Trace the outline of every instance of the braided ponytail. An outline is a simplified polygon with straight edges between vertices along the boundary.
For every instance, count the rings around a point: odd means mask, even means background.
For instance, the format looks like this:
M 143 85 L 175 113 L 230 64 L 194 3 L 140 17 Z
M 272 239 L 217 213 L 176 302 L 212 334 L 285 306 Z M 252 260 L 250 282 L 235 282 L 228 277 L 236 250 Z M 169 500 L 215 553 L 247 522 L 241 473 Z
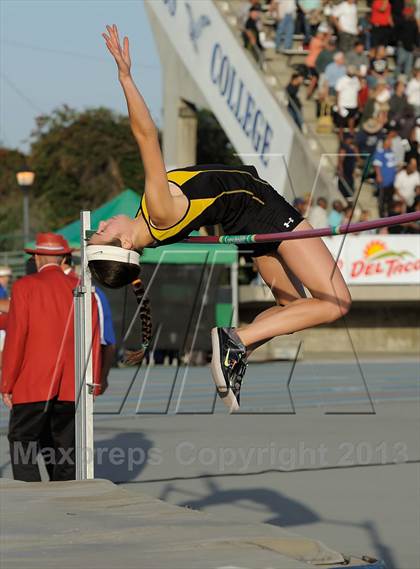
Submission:
M 141 363 L 149 346 L 152 335 L 152 320 L 150 302 L 149 298 L 145 296 L 145 288 L 142 280 L 138 278 L 132 284 L 133 291 L 136 297 L 137 303 L 140 307 L 139 309 L 142 327 L 142 343 L 140 349 L 136 351 L 125 350 L 125 354 L 124 363 L 128 365 L 137 365 Z

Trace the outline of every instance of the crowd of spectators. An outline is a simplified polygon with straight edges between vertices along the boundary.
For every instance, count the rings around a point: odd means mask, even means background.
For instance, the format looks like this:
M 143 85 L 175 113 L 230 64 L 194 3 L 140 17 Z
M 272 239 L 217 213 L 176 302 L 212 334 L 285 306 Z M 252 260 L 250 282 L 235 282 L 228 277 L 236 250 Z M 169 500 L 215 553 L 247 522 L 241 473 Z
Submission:
M 293 202 L 294 206 L 310 223 L 315 229 L 328 227 L 335 228 L 340 225 L 359 222 L 369 221 L 373 218 L 371 211 L 352 204 L 346 203 L 341 200 L 334 200 L 330 205 L 326 198 L 321 196 L 314 201 L 309 193 L 302 198 L 296 198 Z M 386 228 L 368 230 L 363 232 L 365 234 L 387 233 L 394 234 L 398 233 L 413 234 L 420 234 L 420 222 L 413 223 L 393 226 Z M 405 209 L 403 196 L 404 192 L 398 189 L 397 198 L 393 200 L 390 215 L 396 215 L 404 213 Z M 407 167 L 400 172 L 402 185 L 413 172 L 414 162 L 411 162 Z M 415 190 L 414 205 L 411 211 L 420 211 L 420 185 L 417 185 Z
M 289 112 L 299 129 L 304 129 L 302 96 L 314 101 L 320 133 L 337 133 L 339 158 L 337 167 L 338 187 L 345 200 L 351 204 L 355 191 L 355 176 L 357 172 L 373 181 L 378 202 L 378 210 L 382 216 L 392 215 L 397 211 L 406 212 L 418 208 L 419 193 L 420 93 L 420 58 L 419 47 L 420 3 L 413 0 L 368 0 L 363 3 L 352 0 L 252 0 L 244 3 L 241 22 L 244 42 L 262 66 L 266 58 L 266 33 L 262 33 L 262 16 L 275 24 L 274 45 L 279 57 L 292 51 L 300 52 L 302 62 L 296 64 L 286 89 Z M 302 37 L 302 44 L 293 50 L 297 37 Z M 307 94 L 299 95 L 305 84 Z

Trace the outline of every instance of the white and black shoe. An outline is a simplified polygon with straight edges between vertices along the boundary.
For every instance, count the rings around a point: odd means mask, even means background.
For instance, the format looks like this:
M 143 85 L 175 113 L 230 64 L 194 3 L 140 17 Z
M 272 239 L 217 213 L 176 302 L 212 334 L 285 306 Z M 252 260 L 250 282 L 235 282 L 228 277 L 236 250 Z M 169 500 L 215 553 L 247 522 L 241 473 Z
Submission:
M 211 332 L 213 351 L 211 365 L 212 376 L 219 396 L 232 413 L 239 410 L 240 400 L 240 392 L 242 384 L 242 380 L 245 374 L 247 366 L 246 355 L 246 348 L 240 340 L 234 328 L 213 328 Z

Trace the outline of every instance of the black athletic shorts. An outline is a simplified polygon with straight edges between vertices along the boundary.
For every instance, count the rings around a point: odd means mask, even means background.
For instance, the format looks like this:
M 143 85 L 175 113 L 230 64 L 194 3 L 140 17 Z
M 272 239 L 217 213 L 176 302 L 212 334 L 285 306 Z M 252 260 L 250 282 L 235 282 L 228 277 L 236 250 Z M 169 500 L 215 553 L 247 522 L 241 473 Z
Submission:
M 337 127 L 345 128 L 347 126 L 349 119 L 356 118 L 357 118 L 358 114 L 358 109 L 356 108 L 345 108 L 348 112 L 348 114 L 344 117 L 337 112 L 335 115 L 335 123 Z
M 260 234 L 290 232 L 296 228 L 304 218 L 300 213 L 279 194 L 276 193 L 272 200 L 266 206 L 256 213 L 255 217 L 251 220 L 236 234 Z M 259 243 L 239 245 L 239 250 L 243 252 L 248 252 L 253 257 L 259 257 L 276 251 L 281 242 L 281 238 L 275 241 L 267 243 Z

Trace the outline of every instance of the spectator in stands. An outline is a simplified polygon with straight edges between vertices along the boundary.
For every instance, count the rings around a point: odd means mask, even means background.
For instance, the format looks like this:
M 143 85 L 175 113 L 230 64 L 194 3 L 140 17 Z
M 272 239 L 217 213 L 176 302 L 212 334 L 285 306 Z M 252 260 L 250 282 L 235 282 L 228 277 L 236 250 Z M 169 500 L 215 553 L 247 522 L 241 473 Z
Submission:
M 304 46 L 308 46 L 309 42 L 315 31 L 322 19 L 322 9 L 321 0 L 297 0 L 297 4 L 301 16 L 304 32 Z
M 344 54 L 341 52 L 337 52 L 334 56 L 333 62 L 328 65 L 325 70 L 325 79 L 327 86 L 329 95 L 337 95 L 335 90 L 338 80 L 346 75 L 346 71 Z
M 420 115 L 420 58 L 416 64 L 416 68 L 414 69 L 413 76 L 409 81 L 407 85 L 406 91 L 408 103 L 413 106 L 415 111 L 415 114 L 418 118 Z
M 364 104 L 361 108 L 361 122 L 365 122 L 372 118 L 378 118 L 374 116 L 375 112 L 375 91 L 367 87 L 367 93 L 366 92 L 366 88 L 362 86 L 361 92 L 364 96 Z M 367 94 L 367 98 L 366 95 Z
M 337 169 L 338 179 L 338 189 L 346 200 L 352 200 L 354 193 L 354 174 L 359 152 L 353 138 L 350 134 L 346 133 L 343 137 L 342 142 L 340 143 Z
M 385 79 L 379 79 L 377 82 L 376 88 L 373 93 L 374 97 L 374 114 L 384 125 L 388 119 L 388 113 L 390 109 L 389 103 L 391 96 L 391 91 Z
M 302 130 L 303 122 L 303 118 L 301 110 L 302 108 L 302 104 L 299 98 L 298 94 L 300 86 L 303 84 L 304 78 L 302 74 L 296 72 L 292 74 L 290 81 L 286 88 L 286 92 L 288 99 L 288 111 L 289 113 L 300 130 Z
M 404 18 L 403 14 L 405 7 L 405 5 L 409 3 L 404 0 L 390 0 L 391 6 L 391 13 L 394 26 L 392 35 L 391 40 L 392 38 L 392 44 L 395 44 L 397 37 L 399 37 L 401 30 L 400 30 Z
M 363 43 L 365 51 L 369 51 L 371 48 L 371 30 L 370 17 L 370 13 L 368 14 L 364 14 L 360 15 L 358 20 L 359 38 Z
M 359 113 L 361 116 L 364 111 L 365 107 L 369 100 L 369 90 L 366 77 L 362 75 L 359 75 L 360 87 L 360 89 L 358 95 L 358 101 Z
M 6 266 L 0 266 L 0 300 L 7 300 L 9 296 L 8 295 L 8 287 L 12 273 L 10 267 Z
M 330 31 L 329 27 L 325 24 L 321 24 L 318 29 L 316 34 L 310 41 L 309 48 L 309 52 L 305 60 L 305 64 L 307 69 L 307 74 L 310 79 L 310 83 L 308 87 L 307 98 L 310 99 L 318 84 L 318 74 L 316 68 L 316 62 L 318 57 L 327 44 L 328 38 Z
M 334 7 L 332 14 L 333 21 L 338 33 L 339 43 L 339 48 L 344 52 L 350 51 L 356 42 L 358 33 L 358 20 L 357 5 L 355 0 L 344 0 Z
M 417 204 L 420 203 L 420 183 L 415 189 L 415 194 L 414 205 L 412 209 L 413 210 L 414 210 Z
M 368 82 L 370 88 L 374 88 L 378 80 L 381 79 L 386 78 L 388 73 L 388 62 L 385 45 L 379 45 L 374 51 L 373 56 L 370 62 L 370 66 Z
M 379 210 L 381 217 L 385 217 L 389 215 L 393 198 L 394 190 L 394 184 L 397 171 L 396 166 L 396 161 L 395 156 L 392 150 L 392 135 L 388 134 L 383 142 L 382 148 L 378 147 L 374 155 L 373 160 L 376 176 L 376 183 L 378 192 L 379 204 Z
M 262 10 L 262 8 L 260 0 L 250 0 L 248 1 L 243 3 L 240 14 L 239 18 L 239 22 L 242 29 L 244 29 L 247 21 L 249 17 L 249 15 L 251 8 L 254 8 L 260 11 Z
M 403 141 L 398 131 L 398 126 L 396 121 L 390 121 L 386 126 L 387 129 L 392 141 L 391 148 L 394 154 L 395 158 L 396 165 L 398 170 L 404 166 L 405 162 L 405 153 L 407 149 L 407 141 Z
M 414 127 L 411 131 L 408 138 L 408 146 L 407 150 L 405 154 L 405 162 L 408 163 L 413 157 L 417 163 L 417 167 L 420 168 L 420 125 Z M 420 120 L 417 117 L 417 121 L 419 124 Z
M 405 76 L 399 76 L 396 84 L 394 88 L 394 91 L 390 98 L 389 103 L 390 108 L 389 113 L 389 119 L 398 122 L 402 118 L 408 115 L 411 111 L 405 92 L 406 88 Z
M 414 58 L 414 49 L 419 46 L 419 31 L 414 14 L 414 9 L 408 8 L 404 11 L 404 15 L 401 24 L 398 26 L 396 34 L 397 49 L 395 74 L 397 75 L 403 73 L 408 77 L 410 76 L 413 68 Z
M 383 125 L 375 118 L 371 118 L 364 122 L 356 136 L 356 144 L 361 155 L 366 155 L 360 157 L 364 162 L 371 157 L 375 153 L 377 145 L 383 138 Z
M 343 211 L 343 217 L 342 224 L 348 224 L 352 222 L 354 213 L 353 208 L 351 205 L 349 205 L 345 207 Z
M 336 44 L 336 40 L 333 38 L 329 38 L 325 46 L 318 56 L 315 63 L 315 68 L 317 73 L 319 77 L 324 73 L 327 66 L 329 64 L 333 61 L 334 56 L 337 51 Z
M 371 23 L 372 27 L 371 36 L 371 43 L 373 48 L 379 45 L 389 46 L 388 45 L 390 41 L 393 24 L 391 9 L 391 4 L 389 0 L 373 0 L 371 8 Z
M 317 200 L 317 204 L 311 209 L 308 216 L 308 220 L 311 225 L 315 228 L 323 228 L 328 226 L 328 218 L 327 211 L 328 205 L 327 200 L 323 197 L 319 197 Z
M 359 218 L 359 222 L 366 222 L 371 220 L 371 215 L 369 210 L 365 209 L 363 209 L 360 214 Z M 363 235 L 372 235 L 377 233 L 377 229 L 369 229 L 371 230 L 367 230 L 363 231 Z
M 400 215 L 406 212 L 405 203 L 401 200 L 397 199 L 397 200 L 394 199 L 391 203 L 389 213 L 390 216 Z M 405 227 L 402 225 L 394 225 L 388 227 L 388 234 L 400 234 L 405 233 Z
M 261 43 L 259 35 L 259 30 L 260 10 L 256 6 L 252 6 L 249 12 L 249 16 L 245 24 L 245 27 L 243 33 L 243 39 L 245 48 L 250 50 L 258 64 L 262 66 L 264 59 L 264 47 Z
M 361 85 L 358 77 L 357 76 L 357 68 L 352 65 L 347 67 L 347 73 L 337 81 L 335 88 L 337 95 L 337 125 L 339 128 L 339 136 L 342 140 L 345 126 L 349 128 L 352 138 L 354 135 L 355 122 L 358 114 L 358 95 Z
M 402 116 L 398 117 L 398 126 L 399 132 L 402 138 L 407 141 L 407 151 L 409 147 L 409 140 L 410 134 L 412 130 L 416 123 L 416 119 L 413 107 L 407 103 L 407 106 Z M 405 162 L 407 161 L 405 158 Z
M 368 56 L 365 54 L 363 42 L 359 40 L 357 40 L 354 45 L 352 50 L 345 54 L 345 57 L 347 65 L 352 65 L 356 66 L 358 75 L 365 76 L 367 73 L 370 64 Z
M 406 233 L 411 234 L 419 234 L 420 232 L 420 218 L 418 221 L 412 222 L 408 224 L 405 224 L 405 229 Z M 419 212 L 420 212 L 420 196 L 419 194 L 419 199 L 415 201 L 412 211 Z M 418 189 L 420 193 L 420 186 L 418 186 Z
M 276 20 L 276 25 L 275 48 L 276 52 L 280 53 L 282 49 L 289 50 L 293 48 L 293 38 L 295 26 L 296 6 L 296 0 L 272 0 L 270 9 L 272 14 Z
M 417 166 L 416 160 L 413 157 L 408 163 L 405 168 L 400 171 L 396 176 L 394 185 L 395 187 L 395 194 L 404 202 L 406 210 L 414 206 L 416 187 L 420 186 L 420 175 Z
M 343 211 L 344 207 L 342 202 L 339 200 L 335 200 L 332 205 L 332 208 L 328 216 L 328 225 L 332 228 L 334 228 L 340 225 L 341 225 L 343 217 Z
M 293 202 L 293 207 L 304 217 L 306 216 L 307 210 L 305 200 L 301 198 L 295 198 Z

